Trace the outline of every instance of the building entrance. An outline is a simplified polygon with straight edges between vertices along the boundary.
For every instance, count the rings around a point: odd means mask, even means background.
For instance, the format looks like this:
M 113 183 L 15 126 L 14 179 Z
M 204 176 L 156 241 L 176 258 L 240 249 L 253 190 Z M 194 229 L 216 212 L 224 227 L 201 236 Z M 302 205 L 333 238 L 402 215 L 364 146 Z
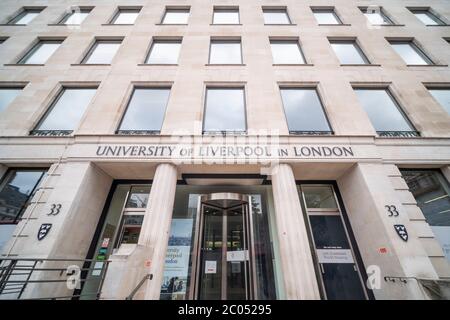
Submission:
M 193 265 L 194 275 L 191 279 L 191 298 L 203 300 L 254 299 L 256 290 L 255 281 L 256 270 L 255 265 L 255 255 L 251 209 L 249 196 L 236 193 L 213 193 L 200 197 L 199 215 L 194 236 Z

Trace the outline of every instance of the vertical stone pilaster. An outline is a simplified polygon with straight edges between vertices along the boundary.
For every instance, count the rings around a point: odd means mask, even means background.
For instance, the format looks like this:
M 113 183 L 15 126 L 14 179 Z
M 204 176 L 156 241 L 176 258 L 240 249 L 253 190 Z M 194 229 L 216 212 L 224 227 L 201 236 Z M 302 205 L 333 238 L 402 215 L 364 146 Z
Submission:
M 282 271 L 284 275 L 284 280 L 287 299 L 320 299 L 319 291 L 311 251 L 307 234 L 307 228 L 304 219 L 293 172 L 289 164 L 280 164 L 275 169 L 272 179 L 272 185 L 274 200 L 276 220 L 279 241 Z

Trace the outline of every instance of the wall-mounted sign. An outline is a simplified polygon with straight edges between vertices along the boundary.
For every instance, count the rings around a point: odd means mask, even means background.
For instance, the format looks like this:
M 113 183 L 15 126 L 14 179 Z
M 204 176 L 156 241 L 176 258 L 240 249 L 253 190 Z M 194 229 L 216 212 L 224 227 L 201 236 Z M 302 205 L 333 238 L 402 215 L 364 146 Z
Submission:
M 404 225 L 398 224 L 399 225 L 394 225 L 394 227 L 397 233 L 402 240 L 406 242 L 407 240 L 408 242 L 408 235 L 406 227 Z
M 235 251 L 227 251 L 227 261 L 232 262 L 243 261 L 248 260 L 248 251 L 246 250 L 239 250 Z
M 317 252 L 319 263 L 354 263 L 352 253 L 350 249 L 316 249 Z
M 46 237 L 50 230 L 52 226 L 52 224 L 48 223 L 42 223 L 38 231 L 37 238 L 40 241 Z

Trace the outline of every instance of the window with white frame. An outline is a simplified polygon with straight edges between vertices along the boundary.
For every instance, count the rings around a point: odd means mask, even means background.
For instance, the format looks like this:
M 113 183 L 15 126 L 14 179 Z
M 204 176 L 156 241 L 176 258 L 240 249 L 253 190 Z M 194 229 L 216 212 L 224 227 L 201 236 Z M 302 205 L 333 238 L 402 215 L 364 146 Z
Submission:
M 444 109 L 450 114 L 450 87 L 446 87 L 448 88 L 428 88 L 428 90 L 433 97 L 442 107 Z
M 121 123 L 118 130 L 118 134 L 142 134 L 159 133 L 161 129 L 163 122 L 170 93 L 170 88 L 154 88 L 136 87 L 134 89 Z
M 187 24 L 190 12 L 190 9 L 174 9 L 166 8 L 166 10 L 163 18 L 161 23 L 164 24 Z
M 111 22 L 111 24 L 124 25 L 133 25 L 138 16 L 140 12 L 140 9 L 138 8 L 133 9 L 119 8 L 117 12 L 113 18 Z
M 236 7 L 214 7 L 213 16 L 213 24 L 238 24 L 240 23 L 239 14 L 239 9 Z
M 393 25 L 393 23 L 391 19 L 387 16 L 382 7 L 374 6 L 372 7 L 368 7 L 360 8 L 360 9 L 365 16 L 372 25 Z
M 237 39 L 236 40 L 232 40 L 212 39 L 210 45 L 210 49 L 209 64 L 242 64 L 241 41 Z
M 263 8 L 263 11 L 264 23 L 269 25 L 272 24 L 276 25 L 279 24 L 291 24 L 291 21 L 288 14 L 286 9 L 284 8 Z
M 17 25 L 25 25 L 29 24 L 32 20 L 38 16 L 39 14 L 44 8 L 24 8 L 21 12 L 8 22 L 8 24 Z
M 77 127 L 82 117 L 96 92 L 97 88 L 95 87 L 70 87 L 62 89 L 48 110 L 35 129 L 30 133 L 33 135 L 67 135 L 72 133 Z
M 435 14 L 431 12 L 431 9 L 427 8 L 423 9 L 409 9 L 422 23 L 428 26 L 446 25 L 446 23 L 435 15 Z
M 60 24 L 71 25 L 80 25 L 85 19 L 88 16 L 92 9 L 90 8 L 80 8 L 82 9 L 77 8 L 72 10 L 64 16 L 62 20 L 58 23 Z
M 60 46 L 63 40 L 39 40 L 25 55 L 18 63 L 21 64 L 45 64 L 50 57 Z
M 315 18 L 318 24 L 321 25 L 338 25 L 342 24 L 342 22 L 337 15 L 334 9 L 332 8 L 313 8 L 312 10 Z
M 354 65 L 361 64 L 370 64 L 367 58 L 355 40 L 329 40 L 332 48 L 339 60 L 341 64 L 345 65 L 346 64 Z
M 0 87 L 0 113 L 6 109 L 9 105 L 9 104 L 13 102 L 16 97 L 20 94 L 23 89 L 22 87 Z
M 95 42 L 84 59 L 82 63 L 85 64 L 111 64 L 112 61 L 122 42 L 122 40 L 96 40 Z
M 206 95 L 203 130 L 206 133 L 223 132 L 221 133 L 232 132 L 246 132 L 246 126 L 245 103 L 244 91 L 244 87 L 208 87 L 206 90 Z
M 317 92 L 316 88 L 288 87 L 281 87 L 280 90 L 284 109 L 290 133 L 311 134 L 315 134 L 319 133 L 328 134 L 332 133 L 324 109 Z
M 413 40 L 407 40 L 405 41 L 389 41 L 392 47 L 396 52 L 404 61 L 408 65 L 432 65 L 433 63 L 429 57 L 415 44 Z
M 354 88 L 356 94 L 360 103 L 366 112 L 372 123 L 372 124 L 379 135 L 388 137 L 392 136 L 409 137 L 419 136 L 418 135 L 414 128 L 400 108 L 400 107 L 387 88 Z
M 157 39 L 153 41 L 151 46 L 150 51 L 146 60 L 145 64 L 177 64 L 180 50 L 181 46 L 181 39 L 165 40 L 161 40 Z
M 298 40 L 270 40 L 271 49 L 273 58 L 273 64 L 305 64 L 305 60 L 302 53 Z

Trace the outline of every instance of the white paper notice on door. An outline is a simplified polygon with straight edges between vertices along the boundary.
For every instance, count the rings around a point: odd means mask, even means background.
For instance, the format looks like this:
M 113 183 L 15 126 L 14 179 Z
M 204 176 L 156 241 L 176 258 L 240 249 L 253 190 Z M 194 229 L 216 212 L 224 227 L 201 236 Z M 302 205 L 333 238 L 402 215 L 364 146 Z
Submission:
M 354 261 L 352 255 L 351 250 L 347 249 L 316 249 L 317 252 L 319 263 L 354 263 Z
M 217 273 L 217 263 L 216 261 L 206 260 L 205 263 L 205 274 L 213 274 Z
M 236 251 L 227 251 L 227 261 L 231 262 L 242 261 L 248 260 L 248 250 L 238 250 Z

